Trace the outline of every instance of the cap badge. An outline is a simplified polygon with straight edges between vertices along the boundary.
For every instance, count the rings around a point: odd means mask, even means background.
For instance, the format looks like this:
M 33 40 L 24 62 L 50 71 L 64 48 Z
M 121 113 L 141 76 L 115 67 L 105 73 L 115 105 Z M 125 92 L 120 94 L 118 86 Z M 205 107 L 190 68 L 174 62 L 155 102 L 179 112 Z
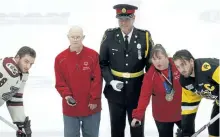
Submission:
M 122 10 L 122 13 L 126 13 L 126 9 L 124 7 Z

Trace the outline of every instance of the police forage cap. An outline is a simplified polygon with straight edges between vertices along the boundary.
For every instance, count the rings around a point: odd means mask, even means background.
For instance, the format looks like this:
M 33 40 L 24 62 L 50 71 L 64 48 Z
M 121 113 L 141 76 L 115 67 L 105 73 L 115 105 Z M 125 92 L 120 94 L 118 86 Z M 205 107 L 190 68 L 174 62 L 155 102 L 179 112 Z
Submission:
M 112 8 L 115 9 L 116 9 L 116 18 L 132 18 L 135 12 L 136 9 L 137 11 L 138 7 L 132 5 L 126 4 L 119 4 L 117 5 L 116 5 Z

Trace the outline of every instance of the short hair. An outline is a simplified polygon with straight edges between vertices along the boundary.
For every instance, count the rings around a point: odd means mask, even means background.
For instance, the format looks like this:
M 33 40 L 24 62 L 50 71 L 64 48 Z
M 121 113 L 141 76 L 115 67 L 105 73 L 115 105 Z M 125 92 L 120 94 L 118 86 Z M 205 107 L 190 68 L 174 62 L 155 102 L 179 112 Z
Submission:
M 168 57 L 168 55 L 164 47 L 160 44 L 156 44 L 152 49 L 150 53 L 150 61 L 152 59 L 155 54 L 157 57 L 158 52 L 160 52 L 167 57 Z
M 26 55 L 28 55 L 34 58 L 36 58 L 36 54 L 35 50 L 27 46 L 24 46 L 20 48 L 17 53 L 15 57 L 19 56 L 21 58 L 25 56 Z
M 193 59 L 194 61 L 194 58 L 190 52 L 188 50 L 184 49 L 182 50 L 180 50 L 176 52 L 173 56 L 173 60 L 179 60 L 177 59 L 184 60 L 190 61 L 190 59 Z

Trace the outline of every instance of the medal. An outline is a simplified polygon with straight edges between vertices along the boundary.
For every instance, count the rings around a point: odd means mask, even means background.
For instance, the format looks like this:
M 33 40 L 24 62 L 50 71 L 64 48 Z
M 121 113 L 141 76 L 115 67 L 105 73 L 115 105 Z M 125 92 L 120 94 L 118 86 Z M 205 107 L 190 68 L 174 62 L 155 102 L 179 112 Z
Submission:
M 173 94 L 166 94 L 165 99 L 170 102 L 171 101 L 173 100 Z
M 141 54 L 141 44 L 138 43 L 137 45 L 138 53 L 138 59 L 141 60 L 142 59 Z
M 165 99 L 168 101 L 172 101 L 173 100 L 174 92 L 175 92 L 172 88 L 171 92 L 166 94 Z
M 141 51 L 139 49 L 138 52 L 138 59 L 141 60 L 142 59 L 141 55 Z

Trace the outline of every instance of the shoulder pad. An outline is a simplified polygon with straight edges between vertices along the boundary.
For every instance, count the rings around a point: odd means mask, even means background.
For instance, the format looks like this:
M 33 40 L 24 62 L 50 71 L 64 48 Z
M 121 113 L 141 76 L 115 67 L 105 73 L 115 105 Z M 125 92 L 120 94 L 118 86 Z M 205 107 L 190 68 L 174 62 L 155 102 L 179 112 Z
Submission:
M 143 32 L 148 32 L 148 30 L 138 29 L 136 30 Z
M 106 32 L 115 31 L 113 30 L 118 30 L 120 28 L 118 27 L 116 28 L 110 28 L 106 30 Z
M 12 58 L 5 58 L 3 61 L 3 66 L 6 71 L 7 71 L 10 76 L 14 78 L 20 76 L 19 69 L 16 64 Z

